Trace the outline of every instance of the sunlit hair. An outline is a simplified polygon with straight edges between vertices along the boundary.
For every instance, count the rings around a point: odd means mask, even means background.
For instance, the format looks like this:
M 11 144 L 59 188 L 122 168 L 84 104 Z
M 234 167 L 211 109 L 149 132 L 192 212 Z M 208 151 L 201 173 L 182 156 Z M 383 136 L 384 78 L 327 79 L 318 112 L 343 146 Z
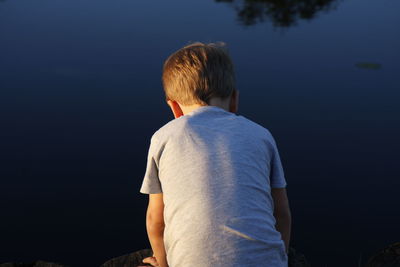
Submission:
M 164 63 L 162 77 L 163 85 L 167 100 L 171 100 L 176 101 L 183 105 L 189 105 L 196 104 L 207 105 L 210 99 L 214 97 L 218 97 L 223 99 L 229 97 L 235 88 L 235 81 L 233 65 L 227 51 L 224 43 L 213 43 L 205 44 L 197 42 L 182 48 L 171 55 Z

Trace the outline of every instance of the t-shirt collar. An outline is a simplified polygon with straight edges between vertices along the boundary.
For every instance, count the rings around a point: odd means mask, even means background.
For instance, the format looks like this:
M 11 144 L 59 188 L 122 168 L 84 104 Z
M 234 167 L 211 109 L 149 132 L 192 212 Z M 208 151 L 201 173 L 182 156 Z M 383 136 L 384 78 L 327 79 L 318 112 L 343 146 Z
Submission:
M 201 113 L 209 111 L 218 111 L 227 113 L 229 112 L 224 109 L 216 106 L 209 105 L 205 105 L 207 106 L 202 106 L 186 114 L 185 115 L 185 116 L 189 115 L 190 116 Z

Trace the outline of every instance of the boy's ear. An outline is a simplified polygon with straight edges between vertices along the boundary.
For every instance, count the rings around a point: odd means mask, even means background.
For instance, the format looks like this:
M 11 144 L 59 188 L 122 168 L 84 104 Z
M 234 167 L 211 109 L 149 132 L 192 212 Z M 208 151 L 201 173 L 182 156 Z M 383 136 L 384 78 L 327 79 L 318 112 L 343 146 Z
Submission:
M 239 91 L 235 89 L 234 89 L 231 96 L 230 101 L 229 107 L 229 111 L 233 113 L 237 113 L 238 112 L 239 98 Z
M 178 102 L 170 100 L 167 100 L 167 103 L 170 107 L 173 113 L 175 118 L 178 118 L 184 115 L 182 110 Z

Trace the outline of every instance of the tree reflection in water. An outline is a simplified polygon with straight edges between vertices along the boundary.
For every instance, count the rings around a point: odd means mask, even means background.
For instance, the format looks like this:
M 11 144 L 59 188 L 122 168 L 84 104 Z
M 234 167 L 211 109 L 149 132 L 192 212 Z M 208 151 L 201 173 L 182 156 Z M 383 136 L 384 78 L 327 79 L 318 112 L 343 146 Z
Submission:
M 240 23 L 247 26 L 268 20 L 271 20 L 274 26 L 279 27 L 288 27 L 296 25 L 298 20 L 301 19 L 309 20 L 315 18 L 316 14 L 322 11 L 326 12 L 335 9 L 337 5 L 333 5 L 338 0 L 214 0 L 217 2 L 222 2 L 229 3 L 236 11 L 238 15 L 238 19 Z

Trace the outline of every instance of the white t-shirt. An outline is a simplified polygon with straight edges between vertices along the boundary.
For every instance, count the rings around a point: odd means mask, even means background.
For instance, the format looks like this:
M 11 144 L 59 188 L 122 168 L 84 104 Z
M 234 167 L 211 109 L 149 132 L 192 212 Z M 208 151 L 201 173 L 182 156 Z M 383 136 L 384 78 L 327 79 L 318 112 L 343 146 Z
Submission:
M 146 194 L 163 193 L 165 230 L 164 231 L 164 241 L 169 267 L 204 267 L 267 266 L 280 267 L 287 266 L 287 257 L 281 235 L 275 228 L 275 219 L 273 215 L 273 200 L 271 196 L 271 188 L 280 188 L 287 187 L 276 143 L 268 130 L 242 116 L 238 116 L 215 106 L 203 106 L 182 117 L 172 120 L 156 132 L 151 139 L 146 172 L 140 192 Z

